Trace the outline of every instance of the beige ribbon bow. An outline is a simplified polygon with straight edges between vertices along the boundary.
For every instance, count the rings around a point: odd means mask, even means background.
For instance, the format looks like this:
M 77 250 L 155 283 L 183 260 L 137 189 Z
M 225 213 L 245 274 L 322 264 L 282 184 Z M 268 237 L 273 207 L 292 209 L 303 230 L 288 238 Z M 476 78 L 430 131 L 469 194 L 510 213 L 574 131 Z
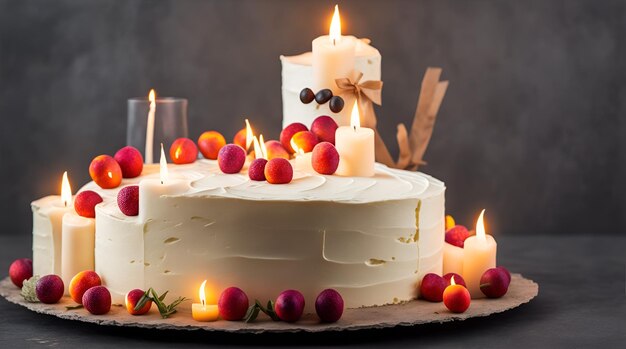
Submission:
M 382 92 L 383 82 L 378 80 L 369 80 L 361 83 L 360 81 L 363 76 L 362 72 L 354 70 L 350 77 L 336 79 L 335 81 L 339 89 L 344 92 L 355 96 L 359 109 L 362 121 L 365 127 L 375 128 L 376 124 L 376 117 L 373 108 L 372 103 L 378 105 L 382 105 Z

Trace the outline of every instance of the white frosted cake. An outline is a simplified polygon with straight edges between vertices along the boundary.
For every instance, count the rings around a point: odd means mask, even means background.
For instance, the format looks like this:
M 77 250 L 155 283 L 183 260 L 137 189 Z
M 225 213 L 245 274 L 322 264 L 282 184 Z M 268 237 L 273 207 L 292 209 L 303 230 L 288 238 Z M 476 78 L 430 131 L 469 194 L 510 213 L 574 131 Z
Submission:
M 158 166 L 146 165 L 140 178 L 125 179 L 119 188 L 106 190 L 91 182 L 81 189 L 99 192 L 105 201 L 96 206 L 95 268 L 112 294 L 114 303 L 123 303 L 124 295 L 131 289 L 152 287 L 162 292 L 169 290 L 171 295 L 195 299 L 199 284 L 206 278 L 215 298 L 225 288 L 234 285 L 244 290 L 251 300 L 268 301 L 286 289 L 299 289 L 305 297 L 308 311 L 313 311 L 314 298 L 322 289 L 333 288 L 341 293 L 348 307 L 376 306 L 410 300 L 417 296 L 419 280 L 428 272 L 441 273 L 444 238 L 444 183 L 422 173 L 396 170 L 377 164 L 375 177 L 346 177 L 296 173 L 291 183 L 282 185 L 251 181 L 245 172 L 233 175 L 222 174 L 215 160 L 200 160 L 188 165 L 169 165 L 170 177 L 176 179 L 180 193 L 154 198 L 139 216 L 129 217 L 121 213 L 116 201 L 117 192 L 125 186 L 159 176 Z M 57 241 L 50 241 L 47 246 L 38 245 L 35 254 L 54 248 Z

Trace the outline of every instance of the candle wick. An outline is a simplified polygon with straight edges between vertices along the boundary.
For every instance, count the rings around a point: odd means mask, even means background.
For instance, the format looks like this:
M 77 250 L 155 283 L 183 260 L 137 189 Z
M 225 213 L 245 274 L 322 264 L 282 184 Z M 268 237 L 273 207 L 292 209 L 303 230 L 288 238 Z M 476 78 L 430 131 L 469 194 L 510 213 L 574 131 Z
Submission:
M 160 181 L 161 185 L 165 184 L 164 183 L 163 180 Z
M 356 132 L 356 125 L 354 125 L 353 128 L 354 132 Z
M 333 38 L 333 46 L 336 46 L 336 39 Z

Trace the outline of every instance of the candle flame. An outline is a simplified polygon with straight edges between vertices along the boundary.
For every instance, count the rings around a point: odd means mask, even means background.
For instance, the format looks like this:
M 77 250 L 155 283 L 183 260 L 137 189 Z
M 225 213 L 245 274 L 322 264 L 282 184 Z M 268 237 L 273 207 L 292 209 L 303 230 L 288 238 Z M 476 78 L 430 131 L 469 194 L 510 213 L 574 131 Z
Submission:
M 152 107 L 155 102 L 156 98 L 156 94 L 154 89 L 151 89 L 149 93 L 149 97 L 148 98 L 151 103 L 151 105 Z
M 305 153 L 304 152 L 302 148 L 298 147 L 298 146 L 294 140 L 293 137 L 290 142 L 290 144 L 292 148 L 297 155 L 301 155 Z
M 359 128 L 360 128 L 360 116 L 358 108 L 357 102 L 355 101 L 351 114 L 351 128 L 352 126 L 355 130 Z
M 205 287 L 207 280 L 204 280 L 199 289 L 199 297 L 202 304 L 204 307 L 206 304 L 206 296 Z
M 160 178 L 161 184 L 164 184 L 168 179 L 168 171 L 167 162 L 164 151 L 162 142 L 161 145 L 160 166 Z
M 263 156 L 263 158 L 267 160 L 268 159 L 268 155 L 264 139 L 262 133 L 259 138 L 259 141 L 261 149 Z
M 454 278 L 454 276 L 452 276 L 451 279 L 451 285 L 456 285 Z
M 477 239 L 481 240 L 482 241 L 486 241 L 486 236 L 483 216 L 484 218 L 485 209 L 483 209 L 480 214 L 476 224 L 476 233 Z
M 262 147 L 261 146 L 259 140 L 256 136 L 253 136 L 253 147 L 255 154 L 255 159 L 257 159 L 261 158 L 266 159 L 265 154 Z
M 66 170 L 63 174 L 62 180 L 61 197 L 62 202 L 65 207 L 71 206 L 72 204 L 72 196 L 71 187 L 68 178 L 67 172 Z
M 332 19 L 331 24 L 329 30 L 329 35 L 330 39 L 333 44 L 334 45 L 338 43 L 341 39 L 341 24 L 339 10 L 338 5 L 335 5 L 334 13 Z
M 246 127 L 246 151 L 248 150 L 253 142 L 254 133 L 253 135 L 253 133 L 248 119 L 245 119 Z

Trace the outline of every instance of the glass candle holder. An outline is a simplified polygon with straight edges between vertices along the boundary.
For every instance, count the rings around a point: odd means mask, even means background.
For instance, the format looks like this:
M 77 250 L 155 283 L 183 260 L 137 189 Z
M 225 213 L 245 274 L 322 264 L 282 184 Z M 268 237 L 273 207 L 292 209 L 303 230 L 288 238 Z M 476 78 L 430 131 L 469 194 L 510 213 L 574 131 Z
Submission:
M 127 145 L 132 146 L 136 148 L 143 153 L 145 163 L 153 163 L 159 161 L 160 151 L 160 145 L 162 142 L 166 150 L 177 138 L 184 137 L 188 137 L 187 110 L 188 100 L 183 98 L 165 97 L 155 99 L 154 122 L 153 127 L 152 144 L 148 145 L 146 141 L 148 134 L 148 122 L 150 111 L 150 101 L 144 97 L 142 98 L 132 98 L 128 100 L 127 129 Z M 148 158 L 148 147 L 152 147 L 152 159 Z

